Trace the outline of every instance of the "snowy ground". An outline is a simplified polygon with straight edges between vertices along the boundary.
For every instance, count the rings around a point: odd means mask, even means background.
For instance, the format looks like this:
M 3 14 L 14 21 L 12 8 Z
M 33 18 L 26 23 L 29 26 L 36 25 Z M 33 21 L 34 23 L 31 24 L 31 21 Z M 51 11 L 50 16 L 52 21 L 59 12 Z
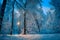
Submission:
M 0 40 L 60 40 L 60 34 L 29 34 L 25 35 L 19 34 L 21 35 L 0 35 Z

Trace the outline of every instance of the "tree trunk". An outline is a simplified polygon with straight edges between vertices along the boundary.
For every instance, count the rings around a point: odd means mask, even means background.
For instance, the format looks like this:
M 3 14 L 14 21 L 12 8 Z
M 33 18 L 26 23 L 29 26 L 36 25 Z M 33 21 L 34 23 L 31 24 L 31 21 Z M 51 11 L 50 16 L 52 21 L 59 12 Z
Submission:
M 6 6 L 7 0 L 3 0 L 3 3 L 1 7 L 0 19 L 0 30 L 1 32 L 2 23 L 4 15 L 5 8 Z
M 25 9 L 24 18 L 24 34 L 26 34 L 26 9 Z M 24 4 L 24 9 L 25 7 L 26 8 L 27 2 Z
M 13 10 L 12 11 L 12 22 L 11 29 L 11 33 L 9 34 L 13 35 L 12 34 L 14 22 L 14 5 L 16 0 L 14 0 L 13 4 L 12 5 Z

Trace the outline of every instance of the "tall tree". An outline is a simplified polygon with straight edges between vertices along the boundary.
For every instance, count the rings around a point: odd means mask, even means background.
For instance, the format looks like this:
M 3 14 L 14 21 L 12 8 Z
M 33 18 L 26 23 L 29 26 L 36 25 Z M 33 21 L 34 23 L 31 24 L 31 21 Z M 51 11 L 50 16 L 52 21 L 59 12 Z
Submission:
M 42 0 L 27 0 L 25 1 L 24 8 L 26 9 L 24 11 L 26 12 L 24 13 L 24 34 L 26 34 L 26 32 L 27 30 L 26 30 L 26 26 L 27 24 L 26 24 L 26 15 L 29 10 L 29 8 L 27 9 L 27 7 L 30 4 L 31 7 L 33 8 L 31 10 L 33 9 L 34 6 L 35 6 L 38 4 L 41 6 L 41 2 Z M 40 33 L 40 27 L 41 25 L 39 23 L 37 17 L 35 17 L 36 15 L 32 14 L 38 27 L 38 29 Z M 35 10 L 39 10 L 36 7 Z M 41 10 L 40 11 L 42 12 Z M 33 6 L 33 5 L 35 5 Z M 32 13 L 32 12 L 31 12 Z
M 38 0 L 38 1 L 36 0 L 37 2 L 35 2 L 36 4 L 35 4 L 37 7 L 35 7 L 36 12 L 34 11 L 34 13 L 32 14 L 34 18 L 40 34 L 40 29 L 42 27 L 42 19 L 40 19 L 40 17 L 43 18 L 43 15 L 42 15 L 43 14 L 42 5 L 41 5 L 42 0 Z M 39 12 L 40 15 L 38 15 L 38 13 L 36 13 L 36 12 Z M 34 14 L 36 14 L 34 15 Z M 38 20 L 40 20 L 38 21 Z M 40 13 L 41 13 L 41 14 Z M 38 16 L 37 15 L 38 15 Z M 40 22 L 39 21 L 40 21 Z
M 3 2 L 1 8 L 0 19 L 0 30 L 1 32 L 2 23 L 4 15 L 4 13 L 5 9 L 7 0 L 3 0 Z
M 11 29 L 11 33 L 9 34 L 12 34 L 12 32 L 14 24 L 14 5 L 16 0 L 14 0 L 12 6 L 13 10 L 12 8 L 12 22 Z

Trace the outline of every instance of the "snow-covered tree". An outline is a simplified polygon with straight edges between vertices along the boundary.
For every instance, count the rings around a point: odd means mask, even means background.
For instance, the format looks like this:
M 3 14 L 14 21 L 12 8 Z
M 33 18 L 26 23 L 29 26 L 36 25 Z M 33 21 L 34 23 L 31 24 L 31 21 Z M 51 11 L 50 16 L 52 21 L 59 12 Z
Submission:
M 3 0 L 2 7 L 1 5 L 0 17 L 0 30 L 1 32 L 2 22 L 3 24 L 2 20 L 3 22 L 4 13 L 6 5 L 7 0 Z
M 55 16 L 54 27 L 55 33 L 60 33 L 60 0 L 56 0 L 55 2 L 55 0 L 51 0 L 51 4 L 55 9 Z

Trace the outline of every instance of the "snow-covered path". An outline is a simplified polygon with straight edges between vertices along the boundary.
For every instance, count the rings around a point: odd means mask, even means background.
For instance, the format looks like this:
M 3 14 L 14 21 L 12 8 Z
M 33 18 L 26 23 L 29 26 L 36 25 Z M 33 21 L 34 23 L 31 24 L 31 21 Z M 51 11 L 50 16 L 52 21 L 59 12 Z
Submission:
M 0 35 L 0 40 L 60 40 L 60 34 L 29 34 L 25 35 L 19 34 L 21 35 L 7 35 L 3 36 L 5 35 Z

